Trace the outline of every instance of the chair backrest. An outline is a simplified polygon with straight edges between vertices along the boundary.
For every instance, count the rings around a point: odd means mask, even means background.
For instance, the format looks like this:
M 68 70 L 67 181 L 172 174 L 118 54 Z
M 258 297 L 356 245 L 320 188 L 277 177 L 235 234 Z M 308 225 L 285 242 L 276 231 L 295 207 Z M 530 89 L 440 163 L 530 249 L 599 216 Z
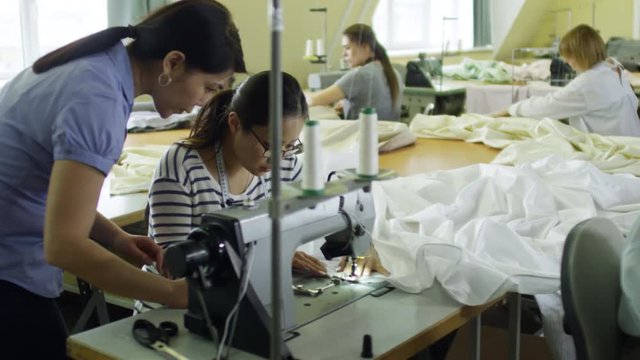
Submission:
M 592 218 L 579 223 L 570 231 L 564 246 L 561 268 L 561 286 L 562 300 L 565 312 L 565 323 L 574 340 L 577 358 L 587 360 L 600 360 L 619 359 L 621 345 L 623 337 L 617 322 L 617 315 L 620 298 L 620 261 L 625 242 L 623 235 L 610 220 L 602 218 Z

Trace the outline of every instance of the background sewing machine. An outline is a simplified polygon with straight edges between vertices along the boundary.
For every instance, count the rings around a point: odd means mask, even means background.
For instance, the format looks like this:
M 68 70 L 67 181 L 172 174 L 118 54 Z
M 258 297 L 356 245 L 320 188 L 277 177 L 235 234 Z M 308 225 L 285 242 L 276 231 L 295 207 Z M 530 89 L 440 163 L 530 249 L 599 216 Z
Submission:
M 184 325 L 192 332 L 209 337 L 212 332 L 217 334 L 218 340 L 222 338 L 227 320 L 238 300 L 239 293 L 246 292 L 239 306 L 239 314 L 235 322 L 235 333 L 242 336 L 229 335 L 229 344 L 233 347 L 265 357 L 269 355 L 269 324 L 271 304 L 271 230 L 267 200 L 225 209 L 204 216 L 202 225 L 191 233 L 187 240 L 168 249 L 165 259 L 172 274 L 179 277 L 186 276 L 189 282 L 189 303 Z M 312 294 L 294 296 L 294 281 L 291 270 L 291 258 L 300 244 L 324 237 L 326 241 L 321 249 L 326 257 L 365 255 L 369 249 L 375 213 L 368 181 L 357 180 L 353 176 L 327 184 L 326 197 L 300 197 L 300 189 L 292 189 L 283 195 L 282 242 L 280 272 L 282 288 L 282 321 L 285 340 L 295 335 L 290 331 L 365 296 L 387 284 L 382 280 L 368 279 L 362 282 L 331 279 L 314 279 L 311 284 L 302 284 L 302 288 L 312 286 Z M 283 343 L 283 355 L 288 356 L 290 352 Z
M 458 86 L 450 86 L 442 83 L 442 59 L 434 58 L 428 58 L 425 53 L 420 53 L 418 59 L 407 62 L 404 76 L 405 86 L 403 91 L 402 104 L 402 112 L 401 117 L 410 122 L 416 114 L 421 113 L 431 115 L 447 114 L 457 116 L 463 113 L 466 96 L 466 90 Z

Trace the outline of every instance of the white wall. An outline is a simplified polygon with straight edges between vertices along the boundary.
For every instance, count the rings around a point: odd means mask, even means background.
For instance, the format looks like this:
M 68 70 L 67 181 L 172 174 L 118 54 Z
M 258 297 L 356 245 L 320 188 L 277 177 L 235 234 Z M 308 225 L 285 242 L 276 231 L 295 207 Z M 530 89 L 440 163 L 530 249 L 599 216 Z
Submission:
M 634 0 L 633 13 L 634 11 L 633 28 L 633 34 L 632 34 L 634 39 L 640 39 L 640 0 Z
M 525 2 L 525 0 L 490 0 L 491 12 L 491 22 L 492 42 L 494 49 L 498 49 L 511 29 L 517 17 Z

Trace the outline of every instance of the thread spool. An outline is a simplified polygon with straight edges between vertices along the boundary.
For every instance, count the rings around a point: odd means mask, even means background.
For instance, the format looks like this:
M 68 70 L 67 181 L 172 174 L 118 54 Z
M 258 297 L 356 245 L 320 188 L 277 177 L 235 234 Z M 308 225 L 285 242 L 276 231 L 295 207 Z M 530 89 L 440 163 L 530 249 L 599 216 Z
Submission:
M 350 66 L 347 60 L 343 58 L 341 58 L 340 61 L 340 70 L 348 70 Z
M 313 44 L 313 40 L 309 39 L 306 40 L 305 53 L 305 57 L 309 56 L 313 56 L 314 54 Z
M 324 42 L 324 40 L 322 39 L 316 39 L 316 54 L 314 55 L 321 56 L 325 55 Z
M 374 107 L 367 107 L 362 109 L 359 115 L 359 156 L 357 172 L 357 176 L 364 178 L 375 178 L 378 174 L 378 146 L 377 123 L 377 114 Z
M 303 164 L 302 185 L 303 195 L 308 196 L 317 196 L 324 194 L 324 177 L 322 173 L 323 166 L 321 149 L 320 123 L 315 120 L 307 120 L 304 125 L 303 134 L 304 141 Z

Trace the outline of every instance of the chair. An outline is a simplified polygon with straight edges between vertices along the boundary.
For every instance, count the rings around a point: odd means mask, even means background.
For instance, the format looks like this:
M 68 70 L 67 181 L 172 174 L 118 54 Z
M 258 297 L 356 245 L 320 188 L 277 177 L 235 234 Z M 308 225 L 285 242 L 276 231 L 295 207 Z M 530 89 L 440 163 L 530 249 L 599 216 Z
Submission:
M 592 218 L 579 223 L 570 231 L 564 246 L 561 267 L 561 289 L 563 306 L 565 311 L 565 326 L 574 339 L 578 359 L 592 360 L 619 359 L 623 337 L 617 322 L 617 316 L 620 298 L 620 261 L 625 242 L 623 235 L 610 220 L 602 218 Z

